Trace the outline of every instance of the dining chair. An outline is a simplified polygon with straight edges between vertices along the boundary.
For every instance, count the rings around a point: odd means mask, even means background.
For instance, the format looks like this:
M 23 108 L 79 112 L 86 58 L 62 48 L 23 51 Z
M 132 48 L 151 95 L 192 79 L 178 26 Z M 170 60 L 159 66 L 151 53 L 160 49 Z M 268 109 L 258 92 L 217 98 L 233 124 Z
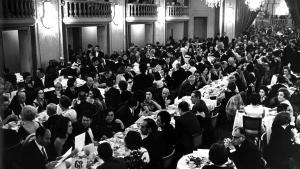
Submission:
M 163 168 L 166 169 L 170 169 L 172 165 L 174 157 L 175 151 L 175 149 L 173 149 L 173 151 L 168 155 L 164 157 L 162 157 L 163 163 Z
M 261 126 L 262 122 L 262 118 L 251 117 L 244 115 L 243 118 L 243 128 L 245 129 L 246 135 L 255 140 L 255 139 L 260 138 L 262 129 Z
M 203 140 L 203 130 L 201 130 L 201 131 L 196 133 L 192 135 L 193 139 L 193 149 L 195 149 L 199 148 L 200 145 L 201 147 Z

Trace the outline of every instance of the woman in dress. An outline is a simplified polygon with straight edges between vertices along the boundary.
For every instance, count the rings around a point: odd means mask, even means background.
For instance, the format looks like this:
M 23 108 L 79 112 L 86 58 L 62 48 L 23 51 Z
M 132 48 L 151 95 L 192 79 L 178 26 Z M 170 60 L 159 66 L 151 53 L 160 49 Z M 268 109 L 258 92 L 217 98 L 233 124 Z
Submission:
M 102 126 L 101 128 L 100 126 L 100 132 L 102 136 L 101 135 L 101 140 L 106 140 L 104 139 L 110 138 L 116 133 L 124 130 L 125 127 L 124 126 L 123 122 L 120 120 L 115 118 L 115 115 L 113 111 L 111 110 L 107 110 L 105 114 L 105 120 Z
M 280 88 L 278 91 L 277 100 L 278 98 L 278 103 L 279 103 L 278 105 L 283 103 L 288 105 L 288 109 L 287 109 L 290 114 L 290 116 L 292 120 L 293 123 L 295 119 L 293 113 L 293 108 L 289 100 L 290 98 L 290 94 L 287 88 Z
M 260 104 L 266 107 L 270 106 L 269 105 L 269 99 L 268 94 L 269 90 L 266 86 L 262 86 L 261 88 L 260 86 L 259 92 L 260 100 Z
M 42 89 L 38 89 L 37 92 L 37 96 L 35 100 L 33 102 L 33 106 L 37 108 L 38 112 L 39 113 L 45 110 L 46 110 L 47 102 L 45 98 L 44 97 L 44 91 Z

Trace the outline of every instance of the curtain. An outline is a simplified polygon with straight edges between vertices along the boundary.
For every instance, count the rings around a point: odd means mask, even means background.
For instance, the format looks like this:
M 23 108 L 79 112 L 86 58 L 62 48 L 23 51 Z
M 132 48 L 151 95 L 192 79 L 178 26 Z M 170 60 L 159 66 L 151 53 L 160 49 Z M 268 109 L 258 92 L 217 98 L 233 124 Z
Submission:
M 236 37 L 240 35 L 249 28 L 250 25 L 252 24 L 258 13 L 258 11 L 250 11 L 250 10 L 247 5 L 246 6 L 245 0 L 237 0 L 236 3 L 236 19 L 235 32 Z M 298 0 L 294 0 L 296 1 Z
M 292 18 L 294 22 L 294 25 L 298 28 L 300 28 L 300 0 L 285 0 L 291 14 Z

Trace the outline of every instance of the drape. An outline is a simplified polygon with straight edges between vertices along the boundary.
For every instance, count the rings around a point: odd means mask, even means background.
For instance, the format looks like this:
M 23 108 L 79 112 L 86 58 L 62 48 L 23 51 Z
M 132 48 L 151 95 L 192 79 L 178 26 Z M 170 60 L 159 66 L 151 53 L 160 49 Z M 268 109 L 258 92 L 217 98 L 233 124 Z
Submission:
M 300 28 L 300 0 L 285 0 L 287 5 L 289 9 L 289 11 L 291 14 L 294 24 L 297 28 Z
M 251 11 L 248 7 L 245 2 L 245 0 L 237 0 L 236 3 L 236 18 L 235 33 L 236 37 L 240 35 L 249 28 L 250 25 L 252 24 L 258 13 L 258 11 Z

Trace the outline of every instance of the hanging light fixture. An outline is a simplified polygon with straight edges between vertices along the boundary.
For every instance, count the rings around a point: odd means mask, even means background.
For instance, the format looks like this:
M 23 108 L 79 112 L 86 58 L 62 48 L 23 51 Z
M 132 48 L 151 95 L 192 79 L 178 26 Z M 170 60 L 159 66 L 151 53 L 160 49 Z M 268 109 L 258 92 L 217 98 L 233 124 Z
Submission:
M 245 4 L 248 5 L 249 9 L 252 11 L 256 11 L 260 9 L 261 7 L 265 2 L 265 0 L 245 0 Z
M 204 0 L 206 1 L 206 5 L 209 7 L 213 8 L 216 7 L 221 6 L 221 2 L 222 4 L 224 0 Z

